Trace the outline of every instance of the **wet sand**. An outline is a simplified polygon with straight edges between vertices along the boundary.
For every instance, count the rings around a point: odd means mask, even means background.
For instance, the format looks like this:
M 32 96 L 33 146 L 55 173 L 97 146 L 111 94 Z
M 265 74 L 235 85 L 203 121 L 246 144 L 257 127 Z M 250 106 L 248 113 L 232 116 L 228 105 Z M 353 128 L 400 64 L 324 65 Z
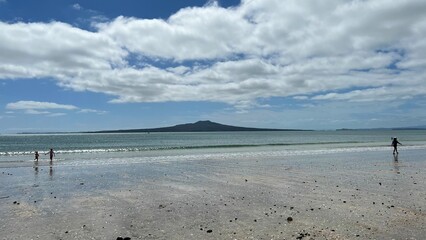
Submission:
M 377 151 L 261 158 L 235 159 L 215 159 L 214 155 L 209 159 L 197 159 L 190 161 L 146 162 L 125 164 L 89 165 L 41 164 L 37 167 L 14 167 L 0 168 L 0 239 L 116 239 L 120 237 L 134 239 L 423 239 L 426 235 L 426 150 L 401 151 L 396 162 L 390 151 Z

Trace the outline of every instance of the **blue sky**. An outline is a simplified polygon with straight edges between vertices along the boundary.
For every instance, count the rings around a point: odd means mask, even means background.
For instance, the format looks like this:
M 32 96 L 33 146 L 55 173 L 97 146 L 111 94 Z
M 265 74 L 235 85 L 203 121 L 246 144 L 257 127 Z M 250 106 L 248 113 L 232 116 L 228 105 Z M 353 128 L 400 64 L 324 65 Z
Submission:
M 250 127 L 316 129 L 395 127 L 426 125 L 426 2 L 421 0 L 386 0 L 364 1 L 328 0 L 315 2 L 306 0 L 173 0 L 70 1 L 50 0 L 31 1 L 17 0 L 0 0 L 0 133 L 59 131 L 77 131 L 159 127 L 203 120 Z

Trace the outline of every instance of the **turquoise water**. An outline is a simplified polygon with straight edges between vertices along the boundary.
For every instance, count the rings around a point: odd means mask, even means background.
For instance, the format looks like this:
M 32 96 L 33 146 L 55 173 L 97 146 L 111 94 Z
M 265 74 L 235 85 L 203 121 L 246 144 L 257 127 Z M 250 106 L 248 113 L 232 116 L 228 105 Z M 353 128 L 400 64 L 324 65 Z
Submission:
M 149 133 L 105 134 L 84 134 L 24 135 L 0 135 L 0 162 L 24 162 L 33 160 L 34 151 L 38 150 L 43 161 L 48 157 L 44 155 L 51 147 L 56 151 L 56 161 L 106 161 L 124 159 L 135 161 L 158 160 L 164 158 L 186 159 L 194 156 L 208 158 L 214 154 L 218 157 L 227 157 L 240 154 L 253 156 L 273 154 L 285 155 L 304 154 L 317 154 L 325 152 L 342 151 L 381 150 L 390 148 L 391 137 L 398 137 L 399 141 L 404 144 L 400 149 L 426 148 L 426 131 L 420 130 L 379 130 L 375 131 L 299 131 L 277 132 L 214 132 L 192 133 Z

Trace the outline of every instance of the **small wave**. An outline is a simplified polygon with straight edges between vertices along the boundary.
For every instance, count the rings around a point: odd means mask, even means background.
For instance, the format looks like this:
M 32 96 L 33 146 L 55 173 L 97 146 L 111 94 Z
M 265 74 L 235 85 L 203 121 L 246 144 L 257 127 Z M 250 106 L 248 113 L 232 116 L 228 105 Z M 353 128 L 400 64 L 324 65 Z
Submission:
M 91 153 L 116 152 L 122 152 L 157 151 L 168 150 L 201 149 L 229 148 L 259 147 L 272 146 L 293 146 L 316 145 L 343 144 L 356 144 L 360 142 L 326 142 L 304 143 L 278 143 L 256 144 L 243 144 L 221 145 L 211 145 L 189 146 L 173 146 L 139 147 L 111 148 L 84 149 L 64 149 L 57 150 L 54 152 L 61 154 Z M 0 152 L 0 156 L 14 156 L 33 155 L 35 151 L 7 151 L 3 152 Z

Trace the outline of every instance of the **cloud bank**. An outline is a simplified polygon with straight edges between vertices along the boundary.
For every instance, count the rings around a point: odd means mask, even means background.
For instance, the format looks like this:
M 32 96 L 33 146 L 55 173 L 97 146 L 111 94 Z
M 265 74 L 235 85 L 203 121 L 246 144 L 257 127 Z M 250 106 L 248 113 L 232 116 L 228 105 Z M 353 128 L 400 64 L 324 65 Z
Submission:
M 113 96 L 111 102 L 119 103 L 132 102 L 199 101 L 225 102 L 239 108 L 259 106 L 258 100 L 274 97 L 293 97 L 297 100 L 337 101 L 390 101 L 426 95 L 426 2 L 422 0 L 386 0 L 364 1 L 328 0 L 315 2 L 304 0 L 243 0 L 239 6 L 224 9 L 217 4 L 209 4 L 203 7 L 190 7 L 182 9 L 166 19 L 143 19 L 121 16 L 107 22 L 93 24 L 95 31 L 90 31 L 60 22 L 41 23 L 25 22 L 12 23 L 0 22 L 0 79 L 41 78 L 54 78 L 60 86 L 77 91 L 89 91 L 103 93 Z

